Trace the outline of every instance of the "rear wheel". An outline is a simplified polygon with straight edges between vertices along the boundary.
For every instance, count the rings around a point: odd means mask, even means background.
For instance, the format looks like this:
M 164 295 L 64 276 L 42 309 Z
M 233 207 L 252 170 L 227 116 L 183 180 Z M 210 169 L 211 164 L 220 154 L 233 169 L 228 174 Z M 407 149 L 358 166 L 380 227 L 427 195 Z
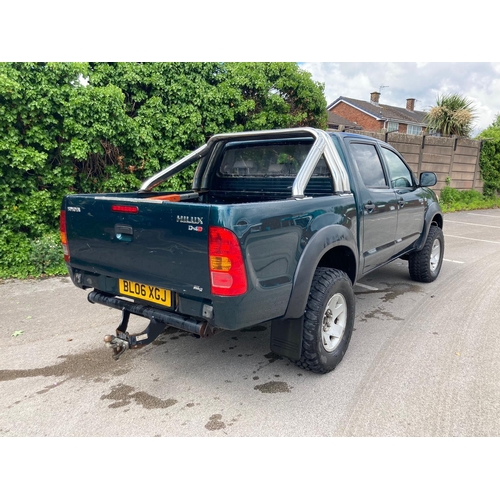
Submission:
M 413 253 L 409 255 L 409 268 L 410 276 L 414 281 L 425 282 L 432 282 L 438 277 L 442 264 L 444 253 L 444 237 L 441 229 L 437 226 L 431 226 L 426 242 L 422 250 Z
M 323 374 L 332 371 L 341 361 L 348 347 L 353 328 L 355 312 L 355 299 L 351 282 L 344 272 L 336 269 L 324 268 L 317 268 L 313 279 L 304 317 L 304 326 L 301 358 L 296 362 L 298 366 L 314 372 Z

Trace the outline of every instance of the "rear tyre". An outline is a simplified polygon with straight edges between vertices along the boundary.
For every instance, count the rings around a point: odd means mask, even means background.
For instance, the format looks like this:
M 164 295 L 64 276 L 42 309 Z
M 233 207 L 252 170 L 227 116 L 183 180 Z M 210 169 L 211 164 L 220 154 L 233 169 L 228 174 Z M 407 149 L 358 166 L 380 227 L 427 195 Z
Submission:
M 431 226 L 426 242 L 422 250 L 413 253 L 409 255 L 409 271 L 411 279 L 420 282 L 432 282 L 438 277 L 442 264 L 444 253 L 444 238 L 442 230 L 437 226 Z
M 343 271 L 327 268 L 317 268 L 312 283 L 304 317 L 304 326 L 301 358 L 295 363 L 299 366 L 316 373 L 323 374 L 334 370 L 344 356 L 351 338 L 355 314 L 355 299 L 350 279 Z

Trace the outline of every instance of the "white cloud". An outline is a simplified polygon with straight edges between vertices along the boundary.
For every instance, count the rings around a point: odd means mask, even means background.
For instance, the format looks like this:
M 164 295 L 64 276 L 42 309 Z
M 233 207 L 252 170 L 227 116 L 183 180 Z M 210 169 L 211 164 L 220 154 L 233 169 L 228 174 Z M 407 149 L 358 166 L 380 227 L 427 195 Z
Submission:
M 500 63 L 478 62 L 463 63 L 459 62 L 432 62 L 428 63 L 410 62 L 380 62 L 355 62 L 325 63 L 301 63 L 301 67 L 312 74 L 313 79 L 325 83 L 325 95 L 328 105 L 341 95 L 368 101 L 372 92 L 381 90 L 380 101 L 390 105 L 405 107 L 407 98 L 415 98 L 417 110 L 428 110 L 435 104 L 437 96 L 446 93 L 459 93 L 471 99 L 476 105 L 478 117 L 475 128 L 475 134 L 490 125 L 494 118 L 500 111 Z

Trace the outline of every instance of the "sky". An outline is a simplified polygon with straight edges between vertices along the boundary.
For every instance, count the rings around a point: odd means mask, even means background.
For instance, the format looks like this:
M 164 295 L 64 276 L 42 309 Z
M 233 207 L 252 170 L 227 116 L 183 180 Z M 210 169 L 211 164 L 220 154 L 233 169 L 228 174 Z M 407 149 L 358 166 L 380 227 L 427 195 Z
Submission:
M 472 101 L 476 111 L 477 118 L 474 124 L 474 135 L 489 126 L 500 112 L 500 63 L 480 62 L 431 62 L 427 63 L 417 62 L 302 62 L 299 66 L 310 73 L 314 80 L 325 84 L 325 95 L 328 105 L 340 96 L 369 101 L 371 92 L 377 91 L 381 92 L 380 103 L 401 107 L 406 107 L 406 98 L 416 98 L 415 109 L 421 111 L 428 111 L 436 102 L 438 96 L 450 93 L 463 95 Z
M 43 61 L 282 61 L 298 62 L 317 81 L 325 83 L 325 95 L 328 105 L 340 95 L 368 101 L 371 92 L 381 90 L 380 102 L 405 108 L 407 97 L 416 98 L 416 110 L 426 111 L 434 105 L 438 96 L 447 93 L 459 93 L 473 101 L 477 114 L 474 130 L 475 135 L 490 125 L 500 111 L 500 62 L 498 47 L 498 20 L 489 6 L 475 9 L 450 8 L 447 2 L 422 0 L 417 4 L 403 3 L 399 0 L 386 0 L 380 5 L 367 0 L 357 0 L 356 5 L 336 2 L 313 5 L 297 9 L 285 8 L 282 1 L 254 0 L 251 9 L 238 10 L 231 0 L 194 1 L 160 4 L 152 0 L 143 0 L 133 12 L 134 23 L 128 9 L 117 9 L 115 2 L 87 0 L 84 7 L 59 0 L 40 2 L 22 0 L 9 3 L 4 7 L 5 18 L 13 20 L 0 29 L 0 61 L 30 60 Z M 48 28 L 55 21 L 58 29 Z

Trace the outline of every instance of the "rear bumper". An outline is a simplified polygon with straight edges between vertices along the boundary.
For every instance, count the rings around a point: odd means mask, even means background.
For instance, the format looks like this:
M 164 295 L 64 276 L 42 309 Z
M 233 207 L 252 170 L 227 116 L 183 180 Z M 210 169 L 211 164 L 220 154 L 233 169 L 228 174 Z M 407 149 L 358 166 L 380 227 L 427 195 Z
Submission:
M 176 325 L 180 323 L 174 319 L 179 317 L 182 322 L 186 318 L 190 318 L 194 321 L 209 322 L 213 328 L 213 309 L 212 302 L 208 299 L 190 296 L 172 291 L 172 308 L 167 308 L 147 301 L 122 296 L 119 289 L 119 280 L 114 277 L 107 276 L 76 268 L 68 265 L 69 274 L 75 286 L 84 289 L 95 289 L 89 296 L 89 301 L 93 303 L 104 304 L 120 310 L 124 308 L 135 314 L 146 317 L 153 311 L 165 319 L 169 318 L 168 324 Z
M 107 276 L 76 268 L 68 265 L 69 274 L 75 286 L 84 289 L 94 289 L 89 296 L 90 302 L 101 304 L 121 310 L 126 310 L 130 312 L 150 319 L 154 315 L 156 320 L 196 334 L 201 334 L 195 330 L 207 328 L 211 331 L 224 329 L 234 331 L 274 319 L 283 315 L 287 306 L 291 290 L 291 283 L 269 289 L 253 288 L 244 295 L 232 297 L 225 297 L 213 295 L 210 299 L 198 297 L 180 292 L 172 291 L 175 298 L 171 309 L 163 307 L 147 301 L 123 297 L 119 290 L 118 279 L 113 277 Z
M 91 291 L 88 296 L 89 302 L 103 305 L 124 311 L 124 310 L 136 315 L 161 323 L 167 324 L 202 337 L 211 335 L 212 331 L 207 321 L 201 321 L 173 312 L 165 311 L 155 307 L 142 305 L 101 292 L 97 291 Z

